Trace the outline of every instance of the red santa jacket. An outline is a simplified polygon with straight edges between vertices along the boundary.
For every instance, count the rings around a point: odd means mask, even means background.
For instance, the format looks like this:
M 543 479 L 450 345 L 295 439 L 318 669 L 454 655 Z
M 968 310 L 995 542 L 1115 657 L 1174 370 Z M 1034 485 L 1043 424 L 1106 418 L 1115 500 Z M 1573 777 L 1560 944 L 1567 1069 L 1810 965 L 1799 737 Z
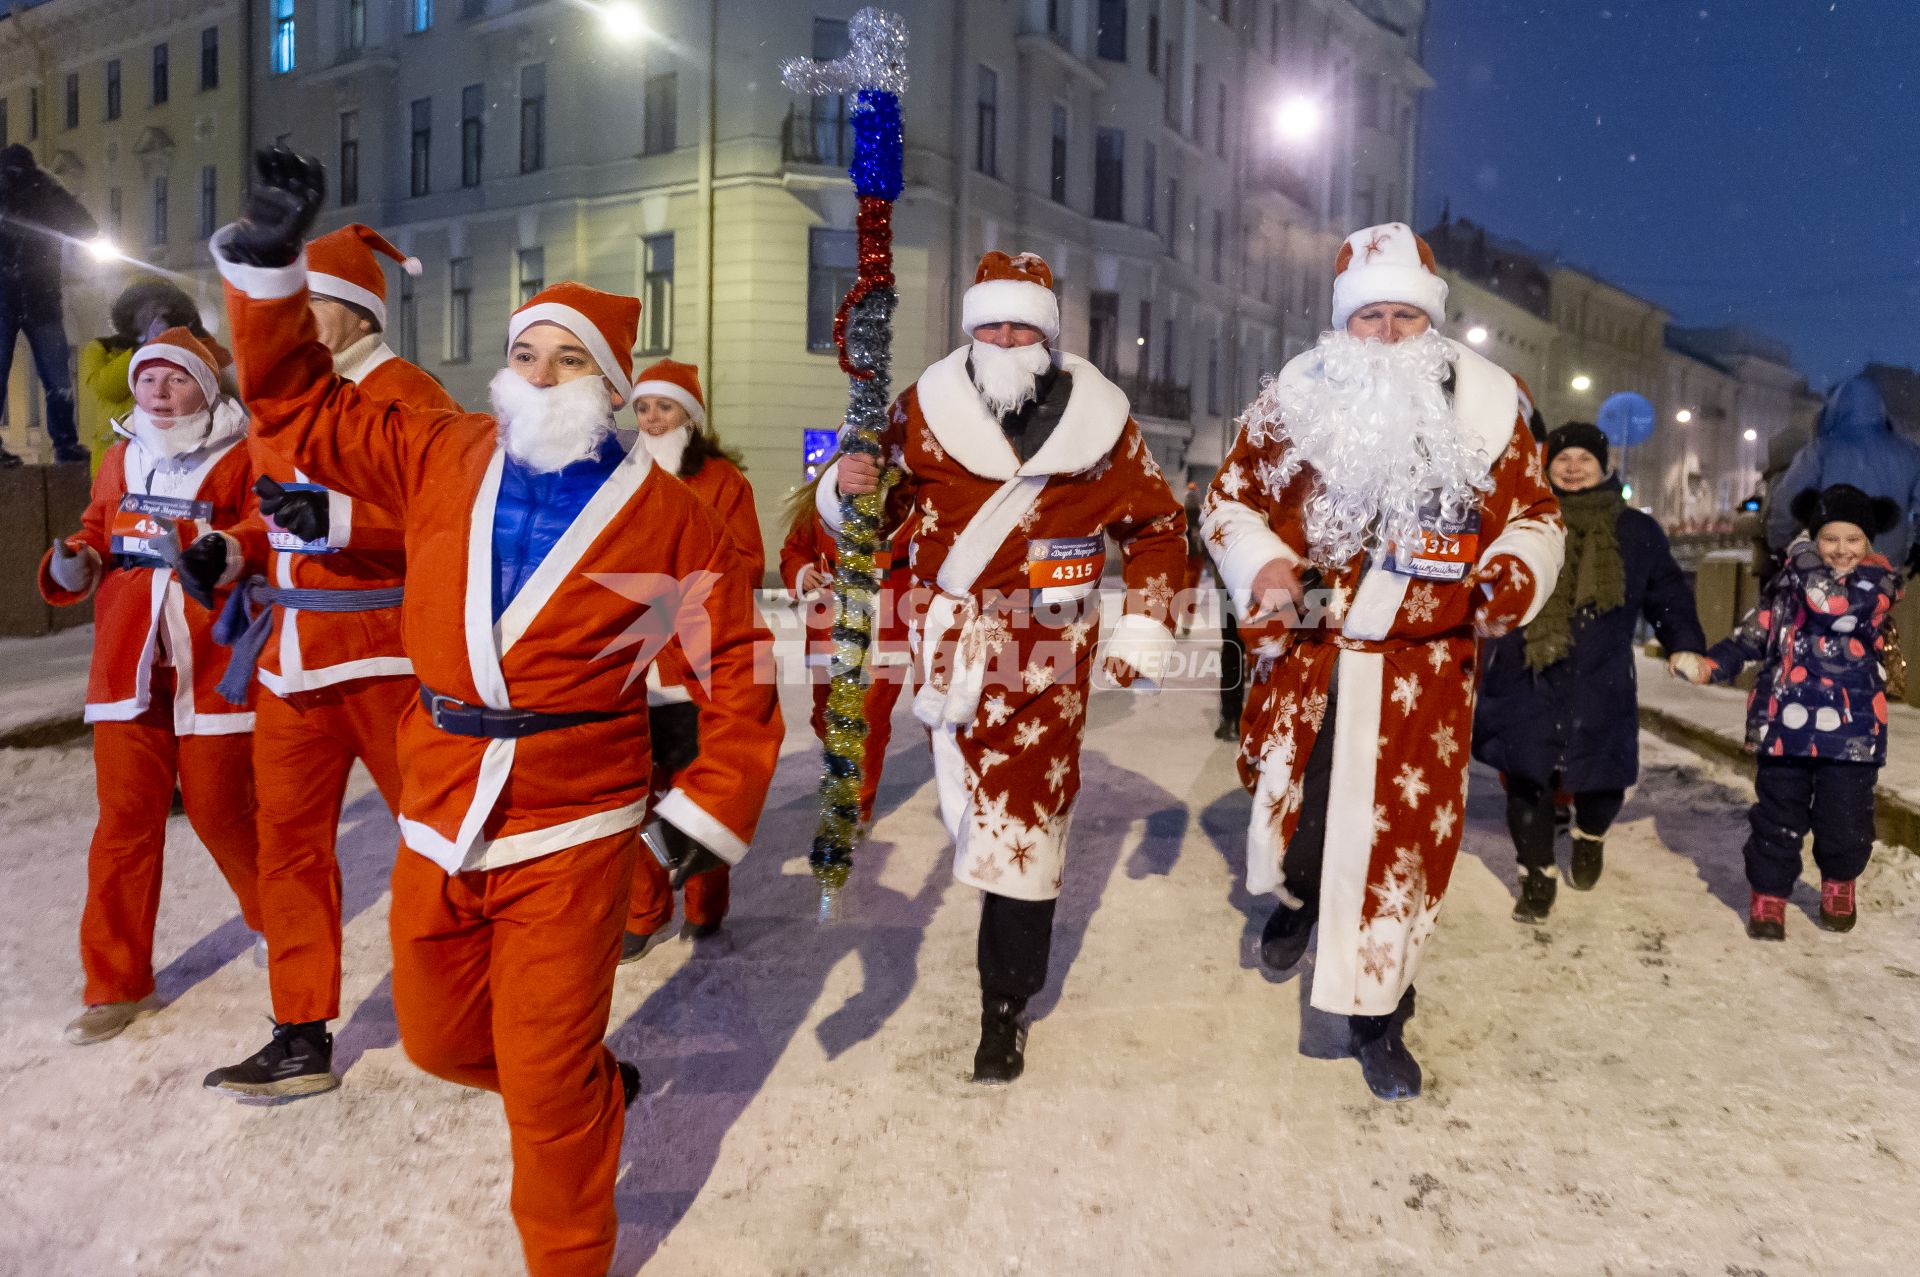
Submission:
M 757 590 L 765 572 L 765 552 L 750 482 L 736 465 L 722 456 L 708 456 L 697 472 L 680 480 L 721 520 L 728 542 L 737 555 L 736 566 L 750 590 Z M 664 651 L 649 675 L 649 701 L 654 704 L 685 702 L 691 698 L 690 684 L 696 676 L 679 644 L 674 644 Z
M 283 552 L 270 548 L 270 524 L 258 511 L 229 531 L 240 543 L 248 574 L 264 575 L 274 587 L 329 590 L 373 590 L 402 586 L 405 568 L 402 524 L 394 514 L 338 491 L 328 492 L 328 553 Z M 272 631 L 260 658 L 259 679 L 271 692 L 285 696 L 361 678 L 412 674 L 413 667 L 402 647 L 399 608 L 357 613 L 312 612 L 275 606 Z M 392 400 L 425 410 L 457 410 L 458 405 L 433 378 L 376 341 L 370 353 L 342 373 L 374 400 Z M 310 477 L 257 438 L 251 441 L 255 474 L 265 474 L 283 485 L 312 482 Z
M 178 528 L 183 545 L 205 531 L 237 525 L 253 508 L 252 475 L 245 439 L 248 418 L 238 401 L 223 398 L 216 404 L 211 437 L 206 447 L 170 461 L 156 458 L 131 435 L 107 449 L 79 533 L 67 539 L 69 547 L 90 549 L 101 560 L 95 603 L 95 636 L 84 717 L 88 723 L 133 720 L 148 710 L 152 669 L 166 663 L 176 670 L 173 725 L 178 735 L 217 735 L 252 731 L 254 720 L 251 703 L 237 709 L 214 692 L 226 664 L 225 652 L 210 637 L 215 615 L 185 596 L 170 568 L 117 566 L 112 544 L 114 524 L 128 493 L 208 502 L 212 507 L 207 527 Z M 65 606 L 83 601 L 88 594 L 65 591 L 50 576 L 51 550 L 42 559 L 38 576 L 40 592 L 52 605 Z
M 757 824 L 783 735 L 770 644 L 717 518 L 683 484 L 656 470 L 643 447 L 629 452 L 496 622 L 492 613 L 493 515 L 505 460 L 494 418 L 379 401 L 334 372 L 308 313 L 304 259 L 279 269 L 221 262 L 243 394 L 253 407 L 258 435 L 316 479 L 395 513 L 402 523 L 406 562 L 402 638 L 425 688 L 469 704 L 553 713 L 616 711 L 619 716 L 509 741 L 459 736 L 439 730 L 418 703 L 409 706 L 398 730 L 403 772 L 400 826 L 406 844 L 450 871 L 491 869 L 540 857 L 641 824 L 649 812 L 650 757 L 644 675 L 658 649 L 676 635 L 705 656 L 694 700 L 702 709 L 701 752 L 654 811 L 732 862 L 744 855 Z

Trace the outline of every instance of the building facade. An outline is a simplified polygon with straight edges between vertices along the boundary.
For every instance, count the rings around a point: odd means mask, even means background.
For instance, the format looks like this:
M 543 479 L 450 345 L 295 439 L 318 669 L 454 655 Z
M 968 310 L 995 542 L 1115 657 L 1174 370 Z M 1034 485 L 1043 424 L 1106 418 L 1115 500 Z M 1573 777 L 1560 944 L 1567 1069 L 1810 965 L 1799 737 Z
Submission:
M 125 257 L 101 263 L 81 246 L 70 246 L 64 273 L 68 336 L 74 347 L 108 330 L 108 306 L 125 284 L 140 274 L 165 274 L 197 298 L 218 332 L 221 293 L 205 245 L 210 231 L 237 214 L 249 153 L 245 37 L 248 7 L 236 0 L 50 0 L 0 17 L 0 144 L 21 143 L 82 202 Z M 5 436 L 9 447 L 36 460 L 50 455 L 42 423 L 43 403 L 25 343 L 20 343 L 8 383 Z

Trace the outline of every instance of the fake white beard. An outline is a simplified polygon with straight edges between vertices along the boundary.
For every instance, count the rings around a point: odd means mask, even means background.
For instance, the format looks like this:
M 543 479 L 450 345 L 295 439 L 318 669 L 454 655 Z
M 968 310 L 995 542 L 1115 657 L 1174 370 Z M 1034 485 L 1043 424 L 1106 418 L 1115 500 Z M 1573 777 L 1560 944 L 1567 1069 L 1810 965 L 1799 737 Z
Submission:
M 1028 346 L 1002 347 L 976 340 L 971 345 L 972 379 L 984 401 L 997 417 L 1016 411 L 1034 397 L 1037 379 L 1052 365 L 1052 354 L 1045 344 L 1037 342 Z
M 693 425 L 689 422 L 658 436 L 651 435 L 643 430 L 639 432 L 639 438 L 652 460 L 670 474 L 678 475 L 685 450 L 690 441 Z
M 511 368 L 504 368 L 490 382 L 489 391 L 501 438 L 509 456 L 538 473 L 553 472 L 594 455 L 613 428 L 614 421 L 605 381 L 599 376 L 581 377 L 546 388 L 533 386 Z
M 1360 339 L 1338 330 L 1324 333 L 1316 345 L 1320 367 L 1303 385 L 1271 379 L 1241 420 L 1253 444 L 1277 439 L 1289 446 L 1273 474 L 1262 477 L 1275 495 L 1306 464 L 1316 474 L 1303 519 L 1311 560 L 1329 566 L 1342 565 L 1359 553 L 1419 544 L 1421 509 L 1437 503 L 1443 518 L 1461 519 L 1492 486 L 1491 459 L 1465 442 L 1442 386 L 1449 367 L 1449 349 L 1443 337 L 1432 331 L 1392 344 Z
M 159 419 L 136 405 L 130 418 L 129 431 L 154 458 L 169 461 L 196 450 L 207 442 L 212 429 L 212 412 L 206 408 L 195 414 Z

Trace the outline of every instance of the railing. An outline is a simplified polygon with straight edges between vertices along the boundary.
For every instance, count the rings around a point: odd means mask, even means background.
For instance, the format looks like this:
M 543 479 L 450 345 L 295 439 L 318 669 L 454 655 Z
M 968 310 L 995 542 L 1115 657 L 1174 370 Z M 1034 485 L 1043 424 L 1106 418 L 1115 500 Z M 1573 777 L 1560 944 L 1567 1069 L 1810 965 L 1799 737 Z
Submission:
M 784 163 L 844 168 L 851 163 L 853 152 L 853 132 L 845 98 L 818 99 L 811 103 L 790 105 L 782 133 L 782 157 Z
M 1189 420 L 1191 411 L 1191 394 L 1190 387 L 1133 373 L 1122 373 L 1110 379 L 1127 395 L 1134 413 L 1141 415 L 1176 420 Z

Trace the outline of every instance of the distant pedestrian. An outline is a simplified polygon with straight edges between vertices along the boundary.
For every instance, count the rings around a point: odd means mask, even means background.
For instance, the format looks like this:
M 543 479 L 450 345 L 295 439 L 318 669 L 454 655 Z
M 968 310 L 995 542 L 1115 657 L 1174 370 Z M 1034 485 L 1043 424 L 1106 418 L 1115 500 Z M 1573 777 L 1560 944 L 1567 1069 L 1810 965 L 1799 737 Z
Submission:
M 172 327 L 186 328 L 203 341 L 212 337 L 202 324 L 198 307 L 184 291 L 166 280 L 150 277 L 135 280 L 115 299 L 110 312 L 112 331 L 87 343 L 79 352 L 78 423 L 80 439 L 92 454 L 96 475 L 106 450 L 117 440 L 112 424 L 131 410 L 133 403 L 126 374 L 133 352 L 141 343 Z
M 1871 498 L 1887 498 L 1896 504 L 1896 519 L 1874 538 L 1873 549 L 1898 571 L 1909 572 L 1916 522 L 1920 517 L 1920 444 L 1895 432 L 1879 389 L 1864 373 L 1842 382 L 1827 399 L 1816 424 L 1812 441 L 1801 450 L 1775 484 L 1767 508 L 1767 539 L 1774 555 L 1785 551 L 1801 526 L 1791 508 L 1801 493 L 1849 484 Z
M 1548 474 L 1567 527 L 1566 562 L 1542 611 L 1524 628 L 1492 641 L 1484 652 L 1485 671 L 1474 723 L 1473 756 L 1503 773 L 1508 825 L 1523 874 L 1514 920 L 1526 923 L 1543 922 L 1553 905 L 1558 880 L 1554 851 L 1556 793 L 1573 796 L 1571 886 L 1584 891 L 1595 885 L 1602 871 L 1604 839 L 1638 773 L 1638 727 L 1633 640 L 1636 625 L 1644 616 L 1668 651 L 1702 652 L 1706 647 L 1689 584 L 1672 556 L 1666 536 L 1653 518 L 1626 505 L 1619 477 L 1611 472 L 1608 440 L 1593 424 L 1575 421 L 1546 436 Z
M 1856 918 L 1855 881 L 1868 864 L 1874 839 L 1874 786 L 1886 756 L 1888 711 L 1881 665 L 1882 628 L 1900 594 L 1898 576 L 1871 544 L 1902 517 L 1896 503 L 1845 484 L 1801 492 L 1788 508 L 1807 535 L 1793 543 L 1769 590 L 1735 630 L 1703 657 L 1681 653 L 1669 658 L 1675 673 L 1696 683 L 1731 682 L 1750 661 L 1761 665 L 1747 709 L 1747 748 L 1756 754 L 1756 796 L 1744 855 L 1751 890 L 1748 934 L 1756 939 L 1783 940 L 1786 900 L 1799 876 L 1801 840 L 1812 831 L 1814 859 L 1822 877 L 1820 927 L 1832 931 L 1851 931 Z
M 68 241 L 92 238 L 98 230 L 93 219 L 54 177 L 39 168 L 27 146 L 15 144 L 0 148 L 0 390 L 9 376 L 18 336 L 26 336 L 45 392 L 48 430 L 58 463 L 85 462 L 90 454 L 78 440 L 69 343 L 63 327 L 61 271 L 63 248 Z

